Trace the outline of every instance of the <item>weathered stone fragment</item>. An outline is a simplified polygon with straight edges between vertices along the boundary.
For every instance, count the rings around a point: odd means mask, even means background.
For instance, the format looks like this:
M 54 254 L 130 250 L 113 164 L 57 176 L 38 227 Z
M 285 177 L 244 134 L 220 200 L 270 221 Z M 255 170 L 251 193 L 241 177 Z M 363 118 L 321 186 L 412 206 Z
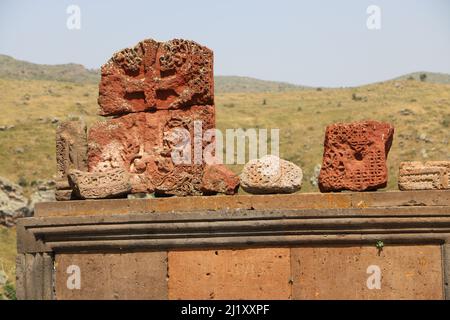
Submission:
M 214 194 L 221 193 L 225 194 L 232 195 L 236 193 L 239 187 L 239 177 L 235 174 L 223 164 L 215 164 L 213 165 L 206 165 L 203 173 L 202 184 L 201 189 L 204 194 Z
M 213 89 L 213 54 L 211 50 L 192 41 L 180 39 L 176 39 L 166 42 L 158 42 L 151 39 L 140 41 L 134 48 L 128 48 L 116 53 L 101 69 L 101 78 L 98 101 L 101 115 L 119 115 L 131 112 L 137 112 L 161 109 L 177 109 L 195 105 L 210 105 L 214 104 Z
M 429 161 L 425 162 L 402 162 L 399 169 L 398 186 L 400 190 L 415 190 L 450 189 L 450 161 Z
M 259 159 L 250 160 L 244 167 L 240 177 L 241 187 L 247 192 L 255 194 L 288 193 L 293 193 L 300 190 L 303 176 L 301 168 L 291 162 L 279 158 L 279 157 L 272 155 L 267 155 Z
M 77 170 L 71 170 L 69 174 L 69 181 L 72 188 L 77 197 L 81 199 L 92 199 L 113 198 L 123 196 L 131 191 L 130 177 L 128 172 L 121 168 L 119 169 L 115 169 L 105 172 L 84 172 Z
M 74 198 L 67 179 L 67 175 L 70 170 L 75 169 L 83 171 L 87 171 L 87 129 L 85 123 L 81 120 L 73 120 L 60 123 L 56 130 L 56 157 L 57 163 L 56 200 L 69 200 Z
M 387 186 L 387 172 L 386 159 L 393 140 L 394 128 L 390 124 L 373 121 L 363 121 L 365 122 L 345 123 L 339 123 L 330 125 L 326 128 L 324 147 L 323 162 L 319 177 L 319 188 L 321 192 L 348 190 L 356 191 L 373 190 Z
M 205 130 L 214 128 L 215 122 L 214 106 L 192 106 L 186 109 L 168 110 L 159 110 L 153 113 L 147 112 L 133 113 L 96 124 L 89 130 L 88 166 L 90 172 L 105 172 L 120 167 L 131 174 L 132 193 L 144 192 L 169 195 L 201 195 L 201 184 L 204 165 L 202 155 L 204 148 L 210 144 L 206 141 L 202 141 L 202 134 Z
M 70 185 L 68 184 L 69 185 L 69 189 L 67 189 L 55 190 L 55 200 L 58 201 L 64 201 L 68 200 L 75 199 L 75 195 L 72 193 L 72 189 L 70 189 Z

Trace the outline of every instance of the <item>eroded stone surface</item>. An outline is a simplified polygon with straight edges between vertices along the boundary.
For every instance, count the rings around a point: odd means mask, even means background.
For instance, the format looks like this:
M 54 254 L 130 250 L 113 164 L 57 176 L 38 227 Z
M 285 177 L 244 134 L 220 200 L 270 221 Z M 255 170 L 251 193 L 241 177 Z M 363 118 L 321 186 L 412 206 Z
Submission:
M 168 251 L 168 277 L 169 299 L 192 299 L 196 300 L 215 299 L 291 299 L 290 248 L 255 248 L 253 249 L 231 250 L 204 250 L 182 251 Z
M 216 164 L 212 165 L 206 165 L 204 171 L 202 179 L 202 185 L 201 189 L 204 194 L 214 194 L 221 193 L 231 195 L 236 193 L 239 187 L 240 180 L 238 176 L 224 165 L 222 164 Z
M 130 177 L 128 172 L 121 168 L 115 169 L 104 172 L 84 172 L 77 170 L 71 170 L 69 173 L 69 181 L 72 188 L 77 197 L 81 199 L 97 199 L 118 197 L 122 195 L 125 195 L 131 191 Z
M 399 170 L 398 185 L 400 190 L 415 190 L 450 189 L 450 161 L 429 161 L 425 162 L 401 162 Z
M 56 130 L 56 155 L 57 165 L 56 200 L 69 200 L 74 198 L 69 185 L 67 175 L 70 170 L 75 169 L 83 171 L 87 171 L 87 128 L 85 124 L 82 120 L 74 120 L 60 123 Z
M 388 245 L 380 252 L 373 246 L 356 246 L 304 247 L 291 249 L 292 276 L 293 282 L 292 294 L 294 300 L 327 299 L 362 299 L 366 300 L 389 299 L 442 299 L 442 286 L 441 249 L 439 245 L 421 245 L 407 246 Z
M 338 123 L 330 125 L 326 128 L 324 147 L 323 162 L 319 177 L 319 185 L 320 191 L 325 192 L 347 190 L 357 191 L 370 190 L 375 190 L 386 186 L 388 177 L 387 172 L 386 159 L 393 140 L 394 128 L 391 124 L 372 121 L 363 121 L 365 122 L 345 123 Z
M 100 115 L 117 115 L 132 112 L 136 112 L 160 109 L 176 109 L 194 105 L 210 105 L 214 103 L 213 90 L 213 54 L 211 50 L 192 41 L 180 39 L 176 39 L 166 42 L 158 42 L 151 39 L 140 41 L 134 48 L 127 48 L 115 54 L 101 69 L 101 80 L 99 88 L 99 95 Z
M 112 169 L 121 168 L 130 173 L 133 193 L 145 192 L 161 194 L 178 195 L 194 195 L 201 194 L 201 185 L 203 169 L 203 163 L 201 156 L 203 149 L 208 145 L 208 141 L 203 141 L 196 130 L 195 137 L 200 138 L 199 148 L 195 149 L 194 136 L 194 123 L 198 131 L 201 126 L 201 131 L 214 128 L 215 122 L 214 106 L 191 106 L 190 108 L 173 110 L 159 110 L 153 113 L 145 112 L 133 113 L 93 125 L 89 132 L 88 164 L 90 172 L 106 172 Z M 173 154 L 186 156 L 190 153 L 191 159 L 186 158 L 178 164 L 172 156 Z M 194 155 L 199 153 L 201 158 L 197 158 L 198 164 Z M 187 147 L 179 149 L 179 145 Z
M 244 167 L 240 177 L 241 183 L 241 187 L 247 192 L 255 194 L 286 193 L 292 193 L 300 190 L 303 176 L 301 168 L 291 162 L 279 158 L 279 157 L 272 155 L 267 155 L 259 159 L 250 160 Z
M 134 300 L 150 300 L 154 299 L 161 300 L 167 299 L 168 295 L 167 282 L 167 252 L 145 251 L 144 252 L 86 253 L 64 253 L 55 255 L 55 276 L 54 283 L 56 299 L 61 300 Z M 74 276 L 79 275 L 79 284 Z

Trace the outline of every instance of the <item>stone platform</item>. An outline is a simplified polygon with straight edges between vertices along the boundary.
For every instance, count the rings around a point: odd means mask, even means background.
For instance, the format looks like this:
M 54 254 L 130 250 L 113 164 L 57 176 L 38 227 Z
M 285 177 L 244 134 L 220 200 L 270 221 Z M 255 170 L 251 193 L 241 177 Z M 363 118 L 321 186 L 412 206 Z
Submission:
M 252 195 L 142 199 L 129 199 L 41 203 L 36 206 L 35 217 L 21 219 L 18 224 L 17 293 L 18 299 L 450 299 L 450 191 L 405 191 L 393 192 L 336 193 L 332 194 Z

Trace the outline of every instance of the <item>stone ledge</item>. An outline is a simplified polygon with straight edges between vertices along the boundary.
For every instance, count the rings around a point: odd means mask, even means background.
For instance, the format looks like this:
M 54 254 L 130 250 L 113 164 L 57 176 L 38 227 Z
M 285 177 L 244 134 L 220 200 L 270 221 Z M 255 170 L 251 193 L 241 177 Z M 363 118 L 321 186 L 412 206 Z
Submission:
M 140 250 L 144 249 L 157 250 L 179 248 L 235 247 L 340 244 L 374 244 L 378 239 L 391 243 L 445 243 L 450 237 L 450 206 L 399 206 L 389 207 L 286 210 L 235 210 L 147 213 L 131 214 L 127 215 L 54 217 L 44 217 L 20 219 L 18 227 L 18 253 L 32 252 L 116 250 Z
M 450 206 L 450 190 L 428 190 L 426 191 L 401 191 L 373 192 L 313 193 L 280 194 L 274 195 L 245 195 L 223 196 L 204 196 L 140 199 L 93 200 L 38 203 L 35 209 L 35 217 L 67 216 L 110 215 L 158 212 L 181 212 L 209 210 L 214 211 L 227 209 L 234 210 L 275 210 L 337 208 L 360 208 L 402 206 Z

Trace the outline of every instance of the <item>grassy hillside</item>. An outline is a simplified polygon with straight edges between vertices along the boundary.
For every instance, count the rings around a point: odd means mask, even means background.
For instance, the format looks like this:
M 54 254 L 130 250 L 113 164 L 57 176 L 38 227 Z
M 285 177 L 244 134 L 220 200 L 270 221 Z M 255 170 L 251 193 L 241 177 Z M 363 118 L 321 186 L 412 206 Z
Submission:
M 83 116 L 89 124 L 96 120 L 97 102 L 97 84 L 82 84 L 40 80 L 14 80 L 0 79 L 0 108 L 2 116 L 0 118 L 0 126 L 13 126 L 12 129 L 0 131 L 0 176 L 4 176 L 15 182 L 21 182 L 27 192 L 32 182 L 41 178 L 51 178 L 56 171 L 55 156 L 55 130 L 58 121 L 73 117 Z
M 9 296 L 8 287 L 15 287 L 15 266 L 16 244 L 16 233 L 14 228 L 9 229 L 0 225 L 0 282 L 3 279 L 7 281 L 7 285 L 5 286 L 0 285 L 0 300 L 7 298 L 11 299 L 13 297 Z M 6 276 L 6 279 L 3 278 Z
M 404 75 L 393 80 L 416 80 L 433 83 L 448 84 L 450 84 L 450 75 L 448 74 L 441 73 L 423 72 L 416 72 L 405 75 Z
M 301 90 L 309 87 L 295 85 L 290 83 L 270 81 L 261 80 L 248 77 L 230 76 L 215 76 L 215 92 L 220 94 L 221 93 L 239 92 L 244 93 L 271 92 L 283 92 L 295 90 Z
M 9 56 L 0 54 L 0 78 L 12 80 L 40 80 L 59 81 L 90 84 L 97 84 L 100 78 L 99 70 L 87 70 L 84 66 L 77 64 L 45 65 L 36 64 L 24 61 L 17 60 Z M 254 79 L 255 78 L 232 76 L 215 76 L 215 89 L 217 93 L 228 92 L 257 92 L 280 91 L 297 90 L 303 88 L 292 84 Z
M 7 55 L 0 55 L 0 78 L 9 79 L 36 80 L 46 80 L 65 81 L 81 83 L 98 83 L 99 78 L 99 74 L 98 70 L 87 70 L 84 66 L 77 64 L 45 65 L 36 64 L 24 61 L 17 60 Z

